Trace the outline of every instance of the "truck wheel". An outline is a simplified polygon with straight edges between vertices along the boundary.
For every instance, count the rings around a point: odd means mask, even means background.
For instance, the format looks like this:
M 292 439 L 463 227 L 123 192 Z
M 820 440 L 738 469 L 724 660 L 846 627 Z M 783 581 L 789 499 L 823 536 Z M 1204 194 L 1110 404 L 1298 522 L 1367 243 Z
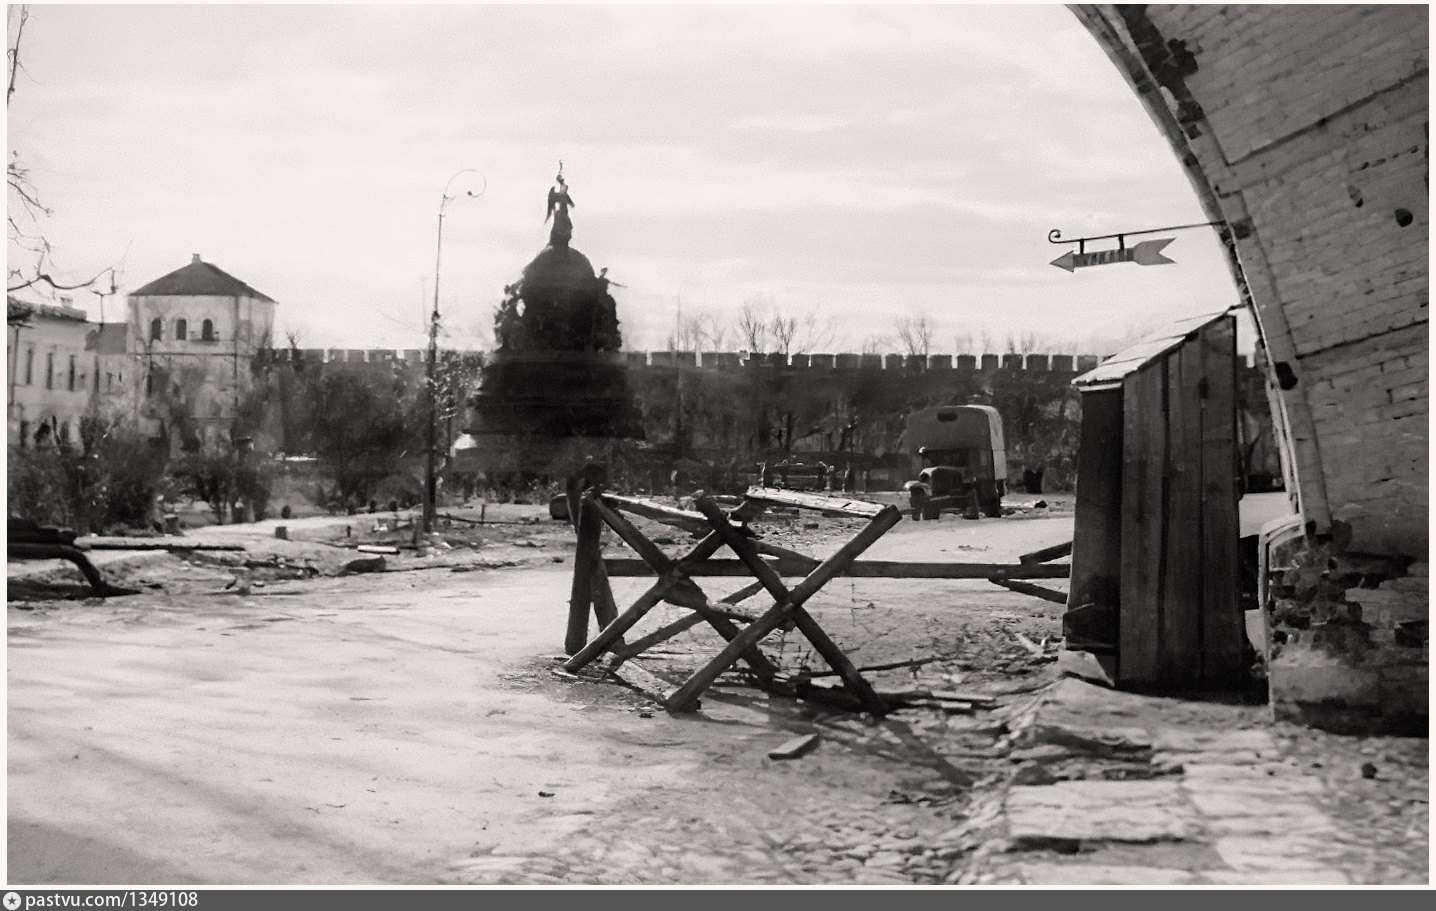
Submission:
M 927 498 L 921 491 L 913 490 L 910 494 L 911 517 L 913 521 L 920 521 L 927 517 L 928 506 L 926 502 Z
M 984 482 L 978 488 L 978 500 L 981 511 L 988 517 L 1002 517 L 1001 496 L 994 482 Z
M 940 520 L 941 510 L 939 506 L 929 503 L 924 507 L 924 518 L 931 520 Z

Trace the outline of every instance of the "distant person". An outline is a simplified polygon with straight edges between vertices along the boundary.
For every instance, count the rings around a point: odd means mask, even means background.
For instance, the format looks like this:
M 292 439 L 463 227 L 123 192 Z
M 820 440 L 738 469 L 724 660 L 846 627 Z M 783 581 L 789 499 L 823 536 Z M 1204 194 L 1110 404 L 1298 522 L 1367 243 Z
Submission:
M 848 463 L 845 469 L 843 480 L 843 490 L 846 492 L 854 492 L 856 485 L 856 473 L 852 463 Z
M 817 465 L 817 488 L 820 490 L 826 490 L 827 486 L 829 470 L 829 466 L 820 460 Z
M 766 460 L 759 464 L 759 473 L 762 487 L 772 487 L 774 480 L 772 471 Z

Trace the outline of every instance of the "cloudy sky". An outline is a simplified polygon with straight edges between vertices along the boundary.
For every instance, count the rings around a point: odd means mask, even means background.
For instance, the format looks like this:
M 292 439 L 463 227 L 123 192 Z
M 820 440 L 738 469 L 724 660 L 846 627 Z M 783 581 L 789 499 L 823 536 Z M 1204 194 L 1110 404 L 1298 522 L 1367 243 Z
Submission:
M 1066 249 L 1046 243 L 1052 227 L 1069 237 L 1206 220 L 1176 160 L 1113 65 L 1065 7 L 1051 6 L 68 6 L 36 4 L 26 27 L 7 135 L 52 213 L 43 226 L 61 270 L 76 277 L 124 258 L 123 285 L 134 288 L 187 263 L 195 252 L 280 301 L 279 322 L 306 346 L 419 346 L 434 274 L 436 217 L 444 182 L 463 167 L 483 173 L 484 196 L 448 204 L 440 304 L 452 345 L 481 343 L 503 288 L 547 241 L 543 200 L 561 158 L 576 204 L 574 246 L 610 271 L 629 348 L 663 348 L 678 307 L 729 323 L 747 300 L 833 325 L 829 349 L 854 350 L 892 332 L 897 317 L 925 312 L 936 325 L 935 351 L 1034 333 L 1056 350 L 1097 350 L 1173 319 L 1233 305 L 1237 296 L 1212 232 L 1183 231 L 1166 251 L 1179 264 L 1152 268 L 1123 264 L 1065 272 L 1048 264 Z M 98 315 L 98 297 L 80 291 L 76 300 Z

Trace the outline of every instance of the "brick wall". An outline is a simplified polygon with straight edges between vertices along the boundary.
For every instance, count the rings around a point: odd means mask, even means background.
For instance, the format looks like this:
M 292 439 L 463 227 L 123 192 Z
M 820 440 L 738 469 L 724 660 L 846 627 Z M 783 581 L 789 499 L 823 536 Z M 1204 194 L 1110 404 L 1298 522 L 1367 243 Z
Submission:
M 1281 395 L 1291 428 L 1288 455 L 1298 470 L 1301 512 L 1322 532 L 1336 519 L 1352 526 L 1354 548 L 1418 556 L 1427 551 L 1426 342 L 1429 294 L 1427 9 L 1423 6 L 1102 6 L 1073 8 L 1123 71 L 1184 162 L 1207 210 L 1233 227 L 1229 238 L 1239 282 L 1248 290 L 1270 358 L 1290 377 Z
M 1271 640 L 1270 691 L 1277 716 L 1338 723 L 1349 729 L 1423 723 L 1429 617 L 1423 561 L 1428 547 L 1427 399 L 1429 274 L 1428 11 L 1425 6 L 1076 6 L 1071 8 L 1123 73 L 1184 167 L 1200 202 L 1213 220 L 1223 221 L 1233 275 L 1254 311 L 1284 435 L 1283 452 L 1302 520 L 1266 572 Z

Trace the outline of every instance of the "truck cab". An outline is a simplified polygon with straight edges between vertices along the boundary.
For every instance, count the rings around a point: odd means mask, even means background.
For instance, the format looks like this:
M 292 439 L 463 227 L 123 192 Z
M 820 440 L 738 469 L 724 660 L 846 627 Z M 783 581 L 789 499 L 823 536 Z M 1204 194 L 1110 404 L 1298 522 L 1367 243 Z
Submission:
M 912 413 L 907 420 L 906 439 L 919 467 L 917 479 L 906 483 L 913 519 L 937 519 L 942 509 L 972 507 L 991 517 L 1000 516 L 1007 475 L 1003 430 L 1000 415 L 990 406 L 964 405 L 929 408 Z

